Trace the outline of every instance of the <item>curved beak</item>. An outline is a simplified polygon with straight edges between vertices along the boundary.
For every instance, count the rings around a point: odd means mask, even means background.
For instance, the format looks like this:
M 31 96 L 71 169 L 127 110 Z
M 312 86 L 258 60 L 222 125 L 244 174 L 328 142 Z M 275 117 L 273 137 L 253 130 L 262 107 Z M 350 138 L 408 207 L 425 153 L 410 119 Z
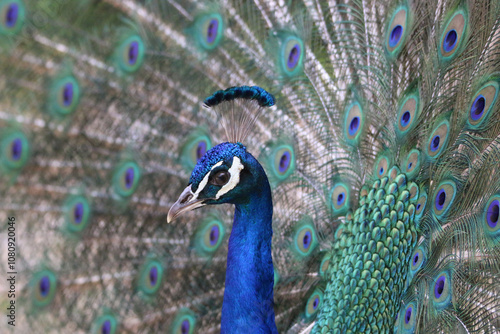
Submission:
M 169 223 L 182 214 L 182 213 L 187 212 L 206 205 L 207 204 L 203 203 L 204 199 L 199 199 L 195 198 L 195 194 L 191 190 L 191 185 L 187 186 L 177 200 L 170 209 L 168 213 L 167 219 L 167 223 Z

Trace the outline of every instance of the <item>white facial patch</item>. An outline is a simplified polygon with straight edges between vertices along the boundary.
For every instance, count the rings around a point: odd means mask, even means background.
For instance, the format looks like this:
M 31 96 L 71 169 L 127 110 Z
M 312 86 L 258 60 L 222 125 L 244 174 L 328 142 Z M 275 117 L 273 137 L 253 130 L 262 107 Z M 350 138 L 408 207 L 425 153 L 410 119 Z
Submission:
M 233 189 L 238 185 L 240 178 L 240 173 L 244 168 L 243 164 L 242 164 L 240 159 L 237 157 L 233 157 L 233 161 L 231 166 L 229 170 L 228 171 L 230 174 L 230 179 L 217 193 L 215 198 L 218 199 L 223 195 Z
M 208 182 L 208 180 L 212 170 L 217 167 L 221 165 L 222 165 L 223 161 L 220 161 L 214 165 L 211 169 L 204 177 L 200 183 L 190 202 L 196 200 L 200 192 L 204 189 Z

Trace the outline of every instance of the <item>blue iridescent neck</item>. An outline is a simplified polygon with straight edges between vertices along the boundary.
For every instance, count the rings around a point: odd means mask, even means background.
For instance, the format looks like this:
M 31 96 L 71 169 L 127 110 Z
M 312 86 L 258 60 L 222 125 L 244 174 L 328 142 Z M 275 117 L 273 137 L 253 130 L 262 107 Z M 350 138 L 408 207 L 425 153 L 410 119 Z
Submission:
M 256 189 L 241 203 L 236 204 L 233 226 L 229 241 L 224 296 L 222 311 L 221 333 L 277 333 L 273 304 L 273 295 L 274 273 L 271 250 L 272 234 L 272 198 L 269 183 L 261 166 L 256 167 L 260 173 Z

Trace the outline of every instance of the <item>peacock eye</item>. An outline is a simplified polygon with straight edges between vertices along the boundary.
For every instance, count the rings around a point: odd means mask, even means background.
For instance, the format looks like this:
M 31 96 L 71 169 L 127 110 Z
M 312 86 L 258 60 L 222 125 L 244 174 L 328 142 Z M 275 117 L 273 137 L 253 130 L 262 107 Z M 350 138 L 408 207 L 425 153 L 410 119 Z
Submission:
M 32 280 L 32 285 L 33 289 L 32 293 L 34 305 L 41 307 L 45 306 L 51 303 L 55 296 L 56 292 L 57 279 L 54 273 L 48 270 L 44 270 L 35 274 Z
M 222 170 L 213 175 L 211 179 L 211 184 L 221 186 L 225 185 L 229 180 L 230 179 L 230 175 L 228 171 Z
M 114 315 L 110 314 L 104 314 L 96 319 L 96 320 L 92 326 L 91 334 L 112 334 L 116 333 L 118 325 L 118 322 Z

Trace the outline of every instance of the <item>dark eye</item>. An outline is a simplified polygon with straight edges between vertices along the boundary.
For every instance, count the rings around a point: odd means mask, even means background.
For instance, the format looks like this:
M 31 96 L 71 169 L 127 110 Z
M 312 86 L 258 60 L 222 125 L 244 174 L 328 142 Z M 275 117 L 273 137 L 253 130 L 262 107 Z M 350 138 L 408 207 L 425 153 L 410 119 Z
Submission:
M 216 173 L 212 176 L 211 181 L 210 183 L 215 185 L 222 186 L 226 184 L 229 180 L 230 179 L 230 175 L 228 171 L 223 170 Z

